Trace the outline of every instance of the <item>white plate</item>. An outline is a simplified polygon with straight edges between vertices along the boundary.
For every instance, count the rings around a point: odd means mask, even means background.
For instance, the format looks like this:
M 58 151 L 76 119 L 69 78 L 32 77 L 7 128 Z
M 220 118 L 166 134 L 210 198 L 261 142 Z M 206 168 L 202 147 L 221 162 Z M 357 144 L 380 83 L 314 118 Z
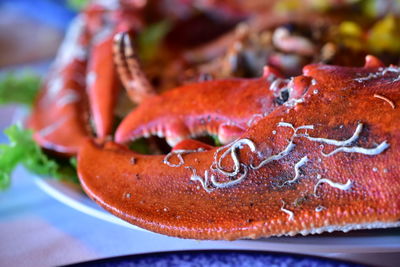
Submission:
M 280 251 L 302 253 L 369 253 L 392 252 L 400 252 L 400 228 L 392 229 L 352 231 L 347 233 L 337 232 L 318 235 L 287 237 L 277 237 L 254 240 L 242 240 L 236 242 L 240 242 L 240 247 L 244 249 L 267 249 L 273 251 Z M 71 207 L 84 213 L 105 221 L 140 231 L 147 231 L 124 221 L 105 211 L 85 195 L 78 186 L 75 186 L 51 179 L 44 179 L 36 177 L 35 182 L 43 191 L 66 205 Z
M 130 224 L 107 212 L 86 196 L 77 185 L 74 185 L 52 179 L 46 179 L 35 176 L 34 181 L 36 185 L 45 192 L 52 197 L 65 204 L 79 211 L 92 216 L 99 219 L 116 224 L 126 227 L 131 228 L 136 230 L 147 231 L 134 225 Z

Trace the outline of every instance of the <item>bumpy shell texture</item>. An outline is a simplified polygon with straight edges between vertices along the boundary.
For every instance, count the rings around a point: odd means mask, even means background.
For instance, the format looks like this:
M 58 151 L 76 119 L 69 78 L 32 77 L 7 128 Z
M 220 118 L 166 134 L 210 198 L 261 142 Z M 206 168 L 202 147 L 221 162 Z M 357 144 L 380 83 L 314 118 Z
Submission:
M 322 65 L 310 65 L 305 67 L 303 75 L 309 77 L 310 83 L 304 94 L 287 102 L 248 128 L 239 139 L 223 147 L 206 150 L 180 150 L 169 156 L 138 155 L 123 146 L 112 143 L 100 146 L 89 140 L 79 152 L 78 171 L 84 189 L 91 198 L 113 214 L 129 222 L 154 232 L 184 238 L 207 239 L 233 239 L 316 233 L 327 231 L 392 227 L 400 225 L 400 115 L 399 109 L 400 99 L 400 71 L 397 67 L 379 68 L 350 68 Z

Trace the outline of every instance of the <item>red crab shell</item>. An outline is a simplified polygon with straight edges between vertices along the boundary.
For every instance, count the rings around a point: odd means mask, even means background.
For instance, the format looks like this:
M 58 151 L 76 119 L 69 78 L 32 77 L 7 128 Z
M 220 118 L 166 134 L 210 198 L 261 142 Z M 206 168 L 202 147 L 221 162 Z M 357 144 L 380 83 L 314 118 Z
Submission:
M 397 109 L 400 98 L 400 86 L 399 71 L 398 67 L 380 68 L 346 68 L 323 65 L 310 65 L 305 68 L 305 75 L 313 80 L 304 95 L 293 99 L 247 129 L 238 140 L 221 149 L 182 151 L 166 156 L 139 155 L 120 145 L 110 143 L 103 146 L 88 141 L 81 150 L 78 159 L 78 173 L 84 189 L 90 197 L 104 208 L 122 219 L 149 230 L 177 237 L 203 239 L 222 239 L 255 238 L 277 235 L 287 235 L 317 233 L 327 231 L 392 227 L 400 225 L 400 179 L 400 169 L 397 163 L 400 157 L 400 114 Z M 335 80 L 327 79 L 334 74 Z
M 37 99 L 27 125 L 35 131 L 34 138 L 42 147 L 67 156 L 76 155 L 83 140 L 94 135 L 100 139 L 105 139 L 111 134 L 114 121 L 114 111 L 118 96 L 119 80 L 113 62 L 113 50 L 114 36 L 117 32 L 135 30 L 141 26 L 140 8 L 135 1 L 121 2 L 114 0 L 109 2 L 110 7 L 105 3 L 94 2 L 83 12 L 76 17 L 69 27 L 65 40 L 60 48 L 49 74 Z M 90 128 L 90 119 L 93 119 L 94 134 Z M 111 7 L 120 4 L 119 8 Z
M 159 156 L 141 155 L 131 151 L 123 145 L 105 141 L 111 132 L 118 85 L 118 80 L 112 62 L 112 41 L 115 33 L 141 28 L 141 1 L 121 1 L 127 8 L 108 9 L 94 3 L 76 20 L 70 47 L 64 47 L 36 103 L 28 124 L 35 130 L 34 138 L 42 147 L 67 155 L 74 155 L 79 152 L 78 170 L 82 185 L 89 196 L 110 212 L 138 226 L 157 232 L 178 237 L 202 239 L 220 239 L 255 238 L 274 235 L 287 235 L 317 233 L 328 231 L 399 226 L 400 215 L 399 149 L 400 134 L 399 130 L 400 70 L 395 66 L 385 67 L 376 58 L 368 57 L 364 68 L 351 68 L 323 65 L 307 65 L 302 75 L 288 81 L 268 67 L 262 78 L 221 80 L 184 86 L 155 97 L 150 86 L 141 86 L 145 93 L 139 96 L 131 89 L 133 99 L 143 99 L 142 104 L 123 121 L 116 133 L 116 141 L 123 143 L 146 134 L 164 135 L 173 147 L 171 154 Z M 138 67 L 132 47 L 119 47 L 125 58 L 118 71 L 125 86 L 138 78 Z M 238 18 L 246 13 L 247 9 L 237 10 L 235 1 L 201 1 L 201 8 L 217 7 L 219 12 Z M 227 146 L 216 148 L 187 138 L 206 133 L 218 135 Z M 89 113 L 93 118 L 97 140 L 90 140 Z M 137 66 L 128 70 L 127 75 L 121 75 L 130 64 Z M 142 85 L 147 85 L 144 77 Z
M 121 1 L 114 0 L 106 2 L 100 1 L 93 1 L 86 10 L 79 15 L 71 27 L 41 94 L 37 100 L 28 124 L 35 132 L 34 138 L 42 147 L 68 156 L 75 155 L 78 151 L 83 139 L 94 136 L 102 140 L 109 139 L 114 125 L 114 112 L 117 100 L 120 78 L 134 101 L 142 99 L 154 93 L 153 87 L 142 93 L 129 90 L 129 84 L 134 84 L 138 77 L 138 69 L 129 69 L 131 76 L 120 74 L 127 70 L 123 67 L 118 76 L 113 61 L 113 39 L 116 33 L 129 31 L 135 34 L 143 28 L 146 8 L 143 1 Z M 250 120 L 246 116 L 258 113 L 262 114 L 269 112 L 269 108 L 273 108 L 275 104 L 265 104 L 260 112 L 255 111 L 256 107 L 241 116 L 239 124 L 235 119 L 225 120 L 226 127 L 220 127 L 224 122 L 217 123 L 213 126 L 221 128 L 216 130 L 223 141 L 227 142 L 240 135 L 247 126 L 243 123 L 245 119 Z M 221 13 L 228 13 L 235 17 L 232 21 L 238 21 L 240 17 L 255 10 L 246 5 L 242 5 L 242 11 L 238 10 L 241 5 L 236 1 L 196 1 L 196 6 L 205 11 L 210 12 L 214 9 Z M 290 17 L 278 15 L 272 19 L 268 16 L 266 21 L 254 23 L 255 27 L 268 28 L 293 20 L 303 24 L 309 22 L 309 16 L 302 14 Z M 200 126 L 194 125 L 183 125 L 194 129 L 184 129 L 176 135 L 173 131 L 180 127 L 170 127 L 174 138 L 170 138 L 171 144 L 175 144 L 184 136 L 198 134 Z M 117 141 L 126 141 L 130 133 L 123 132 L 132 130 L 133 122 L 120 127 L 117 136 Z M 161 9 L 166 7 L 164 3 L 150 1 L 149 6 L 154 5 Z M 176 1 L 190 9 L 193 5 L 193 1 Z M 129 67 L 132 55 L 125 54 L 128 60 L 121 65 Z M 318 21 L 328 24 L 333 20 L 318 17 Z M 181 51 L 178 59 L 185 61 L 185 51 Z M 63 99 L 62 106 L 58 104 L 58 98 Z M 260 2 L 267 9 L 270 4 Z M 225 89 L 230 86 L 220 82 Z M 219 87 L 217 81 L 213 87 Z M 169 10 L 162 10 L 168 15 Z M 162 129 L 159 133 L 167 134 Z M 259 15 L 256 21 L 262 20 Z M 191 90 L 194 91 L 195 84 Z
M 91 135 L 88 126 L 88 108 L 86 95 L 84 89 L 84 81 L 75 80 L 75 72 L 85 68 L 85 62 L 76 59 L 71 62 L 61 73 L 57 73 L 58 78 L 49 78 L 52 82 L 48 83 L 45 89 L 40 94 L 35 104 L 34 111 L 31 115 L 28 121 L 28 127 L 35 129 L 34 138 L 43 148 L 55 151 L 69 155 L 72 155 L 76 153 L 84 140 Z
M 146 99 L 121 122 L 115 134 L 115 140 L 119 143 L 125 143 L 130 140 L 149 135 L 158 135 L 167 139 L 168 143 L 172 146 L 185 139 L 206 134 L 217 135 L 222 143 L 227 143 L 237 138 L 246 128 L 257 120 L 271 112 L 278 104 L 277 100 L 282 87 L 289 82 L 282 79 L 276 71 L 266 66 L 263 77 L 252 79 L 235 79 L 211 81 L 191 84 L 171 90 L 163 94 Z M 296 92 L 301 90 L 308 81 L 299 81 L 293 86 Z M 272 90 L 270 84 L 281 84 Z
M 113 40 L 116 33 L 130 31 L 136 33 L 143 25 L 143 1 L 124 1 L 112 0 L 107 3 L 103 1 L 93 1 L 84 12 L 77 16 L 70 28 L 49 75 L 35 104 L 27 125 L 35 131 L 34 138 L 42 147 L 67 156 L 76 155 L 83 140 L 88 137 L 95 136 L 102 140 L 109 138 L 114 122 L 114 111 L 118 95 L 119 81 L 113 61 Z M 93 133 L 90 127 L 90 119 L 93 120 Z M 203 7 L 208 9 L 208 3 Z

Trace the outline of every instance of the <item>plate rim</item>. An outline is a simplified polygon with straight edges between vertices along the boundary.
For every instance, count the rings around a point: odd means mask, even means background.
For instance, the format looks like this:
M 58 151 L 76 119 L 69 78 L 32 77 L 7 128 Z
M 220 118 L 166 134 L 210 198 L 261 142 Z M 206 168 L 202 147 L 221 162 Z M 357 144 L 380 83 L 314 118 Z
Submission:
M 90 200 L 90 198 L 85 195 L 75 191 L 68 186 L 67 184 L 57 180 L 51 180 L 51 178 L 42 178 L 35 175 L 34 178 L 34 182 L 39 188 L 52 197 L 62 203 L 70 207 L 83 213 L 104 221 L 106 221 L 118 225 L 136 230 L 150 232 L 150 231 L 128 223 L 117 217 L 109 213 L 104 210 L 94 202 Z M 60 187 L 65 187 L 61 189 Z

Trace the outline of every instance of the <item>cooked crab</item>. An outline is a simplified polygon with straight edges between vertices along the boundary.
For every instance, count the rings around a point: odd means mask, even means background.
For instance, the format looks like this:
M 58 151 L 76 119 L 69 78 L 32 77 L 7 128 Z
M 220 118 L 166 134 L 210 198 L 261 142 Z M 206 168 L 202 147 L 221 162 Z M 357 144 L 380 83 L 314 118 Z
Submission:
M 178 237 L 202 239 L 230 239 L 317 233 L 326 231 L 380 228 L 400 226 L 400 185 L 399 181 L 400 169 L 396 163 L 400 156 L 400 118 L 397 106 L 400 100 L 399 67 L 380 67 L 378 60 L 369 58 L 365 68 L 351 68 L 323 65 L 310 65 L 305 67 L 304 74 L 300 77 L 309 82 L 299 94 L 291 95 L 286 103 L 248 127 L 236 140 L 221 147 L 211 147 L 187 141 L 167 155 L 143 155 L 130 151 L 127 147 L 113 143 L 99 144 L 89 141 L 81 149 L 78 162 L 78 172 L 84 189 L 91 198 L 104 208 L 122 219 L 149 230 Z M 165 103 L 171 96 L 165 95 Z

